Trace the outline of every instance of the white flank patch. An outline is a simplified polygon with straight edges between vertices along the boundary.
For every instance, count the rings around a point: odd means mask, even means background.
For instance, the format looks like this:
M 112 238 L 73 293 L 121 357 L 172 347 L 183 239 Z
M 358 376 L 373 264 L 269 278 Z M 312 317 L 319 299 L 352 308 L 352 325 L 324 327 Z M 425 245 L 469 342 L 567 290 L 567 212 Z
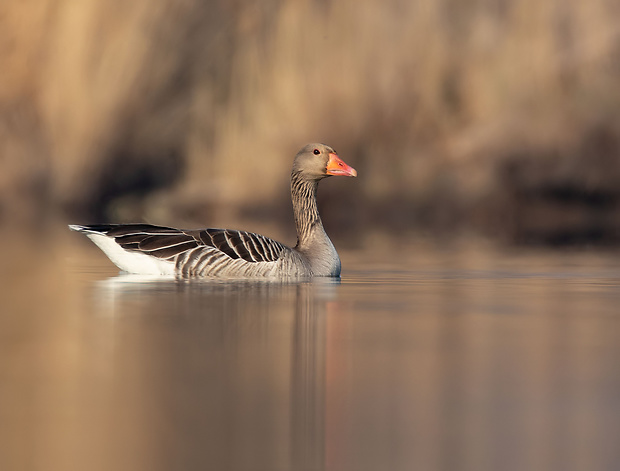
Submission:
M 125 250 L 114 241 L 114 239 L 105 235 L 91 232 L 86 234 L 109 258 L 113 263 L 123 271 L 134 274 L 147 275 L 173 275 L 175 266 L 173 262 L 161 259 L 148 255 L 142 253 Z

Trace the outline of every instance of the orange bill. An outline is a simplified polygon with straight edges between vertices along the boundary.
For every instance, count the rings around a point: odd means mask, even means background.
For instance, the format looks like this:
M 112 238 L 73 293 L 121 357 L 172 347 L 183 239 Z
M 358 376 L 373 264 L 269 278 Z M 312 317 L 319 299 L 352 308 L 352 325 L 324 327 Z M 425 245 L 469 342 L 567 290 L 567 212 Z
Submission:
M 329 153 L 329 160 L 327 164 L 326 171 L 327 175 L 357 177 L 357 171 L 342 160 L 334 153 Z

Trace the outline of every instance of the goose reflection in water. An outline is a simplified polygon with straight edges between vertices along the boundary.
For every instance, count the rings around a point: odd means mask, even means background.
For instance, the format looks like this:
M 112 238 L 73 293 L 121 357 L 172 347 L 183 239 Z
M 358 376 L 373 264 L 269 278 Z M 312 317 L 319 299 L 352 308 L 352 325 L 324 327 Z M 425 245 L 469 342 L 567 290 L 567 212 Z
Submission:
M 102 331 L 96 332 L 102 349 L 106 350 L 116 375 L 124 378 L 120 383 L 115 380 L 112 409 L 122 410 L 134 441 L 139 437 L 166 455 L 181 446 L 198 455 L 209 454 L 217 465 L 243 468 L 243 460 L 253 456 L 261 462 L 281 463 L 280 469 L 312 465 L 312 469 L 320 469 L 325 462 L 328 317 L 337 315 L 340 309 L 336 293 L 341 280 L 320 278 L 301 282 L 197 280 L 154 278 L 132 275 L 120 275 L 97 283 L 93 293 L 95 309 L 92 314 L 115 319 L 110 325 L 108 348 L 101 340 Z M 120 321 L 127 330 L 127 323 L 134 324 L 130 344 L 117 336 L 114 328 Z M 182 436 L 170 435 L 170 430 L 185 430 Z M 213 435 L 217 429 L 223 434 L 219 438 Z

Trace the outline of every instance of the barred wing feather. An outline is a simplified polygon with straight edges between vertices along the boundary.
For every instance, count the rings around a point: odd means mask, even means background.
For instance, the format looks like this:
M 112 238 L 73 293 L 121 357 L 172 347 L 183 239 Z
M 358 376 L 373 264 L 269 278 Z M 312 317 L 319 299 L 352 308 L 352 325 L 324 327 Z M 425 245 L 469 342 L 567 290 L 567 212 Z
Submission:
M 283 244 L 258 234 L 242 231 L 223 229 L 206 229 L 199 232 L 198 236 L 201 242 L 208 246 L 214 247 L 233 259 L 242 259 L 248 262 L 272 262 L 277 260 L 282 252 L 286 248 Z

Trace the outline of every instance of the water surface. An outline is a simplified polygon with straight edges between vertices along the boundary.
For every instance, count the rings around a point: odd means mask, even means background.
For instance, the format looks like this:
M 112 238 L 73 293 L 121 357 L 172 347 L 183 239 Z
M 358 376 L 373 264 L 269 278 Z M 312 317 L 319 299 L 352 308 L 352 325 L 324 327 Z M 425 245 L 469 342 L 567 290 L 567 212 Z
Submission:
M 395 254 L 366 251 L 343 252 L 343 280 L 293 283 L 194 281 L 120 276 L 95 247 L 65 236 L 43 244 L 7 236 L 1 273 L 0 362 L 0 469 L 39 470 L 412 470 L 614 470 L 620 468 L 620 256 L 614 253 L 521 251 L 503 252 L 491 248 L 410 246 Z

